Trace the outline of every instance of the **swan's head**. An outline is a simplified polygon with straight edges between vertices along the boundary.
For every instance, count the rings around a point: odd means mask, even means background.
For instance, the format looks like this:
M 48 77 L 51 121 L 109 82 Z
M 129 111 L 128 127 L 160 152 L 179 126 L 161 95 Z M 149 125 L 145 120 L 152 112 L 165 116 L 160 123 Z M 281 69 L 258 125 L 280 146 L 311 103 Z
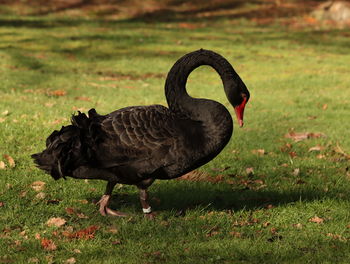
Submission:
M 243 120 L 244 110 L 246 105 L 249 100 L 250 96 L 250 94 L 247 88 L 241 79 L 238 76 L 238 81 L 237 79 L 229 84 L 229 85 L 225 86 L 225 91 L 228 99 L 231 104 L 234 108 L 239 126 L 242 127 L 243 125 Z

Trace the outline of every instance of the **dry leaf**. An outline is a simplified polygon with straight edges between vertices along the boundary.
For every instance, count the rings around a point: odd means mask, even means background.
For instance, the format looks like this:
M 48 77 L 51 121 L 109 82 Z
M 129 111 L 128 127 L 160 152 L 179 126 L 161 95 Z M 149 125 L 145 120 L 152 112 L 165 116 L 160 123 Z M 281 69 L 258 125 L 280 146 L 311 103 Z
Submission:
M 320 224 L 324 222 L 324 219 L 317 216 L 314 217 L 309 219 L 309 222 Z
M 298 176 L 300 172 L 300 170 L 301 169 L 297 168 L 293 170 L 292 175 L 294 176 Z
M 74 253 L 81 254 L 81 251 L 78 249 L 74 249 L 73 251 Z
M 55 91 L 50 91 L 49 90 L 48 95 L 53 96 L 63 96 L 67 94 L 67 92 L 63 90 L 53 90 Z
M 241 233 L 235 231 L 231 231 L 229 234 L 237 238 L 241 238 L 242 234 L 241 236 Z
M 76 263 L 76 259 L 73 257 L 72 257 L 68 259 L 64 262 L 67 264 L 72 264 Z
M 324 159 L 326 156 L 322 154 L 319 154 L 315 157 L 319 159 Z
M 247 168 L 245 169 L 247 170 L 245 170 L 248 175 L 250 175 L 254 174 L 254 169 L 251 167 Z
M 80 96 L 78 96 L 74 98 L 75 100 L 86 101 L 91 102 L 91 99 L 88 97 Z
M 67 207 L 69 208 L 65 208 L 66 213 L 70 215 L 75 214 L 75 209 L 73 208 Z
M 297 142 L 311 138 L 316 138 L 325 137 L 325 134 L 321 133 L 305 132 L 299 132 L 299 133 L 292 131 L 289 132 L 289 133 L 285 135 L 286 138 L 290 138 Z
M 4 202 L 0 201 L 0 207 L 3 207 L 5 205 Z
M 350 154 L 348 154 L 340 147 L 338 143 L 337 142 L 337 146 L 335 148 L 334 146 L 334 151 L 337 153 L 342 155 L 348 159 L 350 159 Z
M 42 238 L 41 237 L 40 233 L 36 233 L 34 237 L 37 241 L 38 240 Z
M 302 229 L 303 227 L 304 226 L 300 223 L 296 223 L 298 224 L 293 224 L 292 226 L 298 229 Z
M 48 251 L 53 251 L 57 249 L 57 247 L 54 242 L 55 241 L 51 241 L 53 240 L 43 238 L 41 241 L 41 244 L 42 248 Z
M 261 225 L 264 227 L 266 227 L 272 224 L 270 222 L 266 222 Z
M 49 107 L 49 108 L 54 106 L 55 104 L 56 103 L 52 103 L 48 102 L 44 104 L 46 106 L 44 107 Z
M 88 204 L 89 203 L 88 200 L 84 199 L 82 200 L 77 200 L 77 202 L 84 204 Z
M 40 193 L 36 194 L 35 198 L 41 200 L 45 198 L 46 196 L 47 195 L 43 192 L 38 192 Z
M 42 181 L 36 181 L 34 182 L 30 185 L 32 189 L 33 189 L 38 192 L 44 189 L 45 187 L 45 185 L 46 183 Z
M 315 145 L 317 146 L 312 147 L 308 150 L 309 152 L 316 151 L 320 151 L 324 149 L 325 148 L 319 145 Z
M 83 219 L 85 219 L 90 218 L 82 213 L 77 213 L 78 218 Z
M 255 149 L 257 150 L 252 150 L 253 155 L 254 154 L 261 155 L 267 154 L 266 153 L 264 149 Z
M 73 232 L 66 231 L 62 232 L 62 236 L 63 235 L 66 237 L 73 239 L 85 239 L 85 240 L 89 239 L 93 239 L 95 235 L 96 230 L 100 229 L 99 228 L 98 226 L 93 225 L 86 228 L 73 233 Z
M 332 238 L 333 239 L 343 241 L 347 241 L 347 239 L 342 236 L 337 234 L 327 233 L 327 236 Z
M 5 119 L 7 118 L 1 118 L 0 116 L 0 123 L 1 123 L 7 120 Z
M 34 257 L 28 259 L 28 263 L 39 263 L 39 259 Z
M 9 111 L 7 110 L 3 111 L 1 114 L 2 116 L 6 116 L 9 115 Z
M 122 244 L 120 240 L 114 240 L 116 241 L 112 241 L 113 246 L 114 245 L 118 245 Z
M 327 103 L 326 105 L 325 103 L 322 107 L 323 110 L 326 110 L 328 107 Z
M 0 161 L 0 169 L 5 169 L 6 165 L 5 164 L 3 161 Z
M 4 154 L 3 157 L 8 161 L 9 165 L 11 168 L 15 167 L 15 161 L 14 160 L 10 155 Z
M 59 227 L 65 224 L 66 222 L 66 220 L 62 218 L 58 217 L 54 217 L 52 218 L 51 218 L 45 223 L 49 226 L 54 226 Z
M 185 23 L 179 23 L 178 26 L 179 28 L 188 29 L 194 29 L 198 28 L 198 26 L 194 24 L 190 23 L 187 23 L 183 22 Z
M 293 158 L 297 157 L 297 153 L 294 151 L 292 151 L 288 153 L 291 158 Z

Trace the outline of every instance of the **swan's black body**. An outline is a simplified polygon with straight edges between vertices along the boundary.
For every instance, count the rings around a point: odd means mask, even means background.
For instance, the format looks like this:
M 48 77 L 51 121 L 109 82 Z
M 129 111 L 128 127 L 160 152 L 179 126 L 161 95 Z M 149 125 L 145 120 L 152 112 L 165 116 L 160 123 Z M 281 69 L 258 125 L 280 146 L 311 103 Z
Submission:
M 215 157 L 224 147 L 228 142 L 233 132 L 233 124 L 231 116 L 227 109 L 221 104 L 213 100 L 191 98 L 187 93 L 185 88 L 188 74 L 201 65 L 210 65 L 219 73 L 222 79 L 227 97 L 233 106 L 241 105 L 243 98 L 249 99 L 249 92 L 240 78 L 226 59 L 211 51 L 200 50 L 188 54 L 179 59 L 169 72 L 165 86 L 165 91 L 169 108 L 159 105 L 129 107 L 118 110 L 106 115 L 98 115 L 94 109 L 89 110 L 88 117 L 81 113 L 72 117 L 72 124 L 52 133 L 46 141 L 46 148 L 43 152 L 32 155 L 38 167 L 50 174 L 56 179 L 67 176 L 75 178 L 96 179 L 107 180 L 113 187 L 115 183 L 133 184 L 145 189 L 156 179 L 170 179 L 178 177 L 206 163 Z

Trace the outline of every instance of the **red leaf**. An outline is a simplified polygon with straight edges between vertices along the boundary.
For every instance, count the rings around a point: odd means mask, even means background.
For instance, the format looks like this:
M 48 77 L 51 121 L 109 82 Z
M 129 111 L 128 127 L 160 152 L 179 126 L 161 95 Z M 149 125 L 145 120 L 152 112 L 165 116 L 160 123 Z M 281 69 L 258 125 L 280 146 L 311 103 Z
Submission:
M 57 249 L 57 247 L 53 241 L 52 240 L 43 238 L 41 241 L 41 244 L 42 248 L 48 251 L 53 251 Z

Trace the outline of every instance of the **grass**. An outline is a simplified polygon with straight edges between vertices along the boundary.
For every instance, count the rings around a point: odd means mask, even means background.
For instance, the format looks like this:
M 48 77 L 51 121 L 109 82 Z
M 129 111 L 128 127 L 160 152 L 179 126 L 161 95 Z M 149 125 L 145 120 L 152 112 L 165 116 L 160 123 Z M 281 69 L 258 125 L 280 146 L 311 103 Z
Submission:
M 348 31 L 307 28 L 295 29 L 275 24 L 261 26 L 248 20 L 219 19 L 211 21 L 146 23 L 139 21 L 120 21 L 92 19 L 70 19 L 51 15 L 39 17 L 2 16 L 0 25 L 0 158 L 7 166 L 0 170 L 0 263 L 63 263 L 72 258 L 78 263 L 346 263 L 350 261 L 349 165 L 350 141 L 349 137 L 350 121 L 349 115 L 350 91 Z M 245 128 L 236 130 L 229 144 L 218 157 L 200 169 L 201 176 L 198 181 L 190 180 L 157 181 L 150 189 L 153 206 L 158 212 L 158 218 L 152 222 L 143 218 L 140 208 L 136 188 L 132 186 L 119 186 L 112 206 L 131 214 L 131 218 L 121 219 L 100 216 L 94 203 L 103 193 L 106 183 L 99 181 L 82 181 L 70 179 L 56 182 L 33 165 L 30 155 L 43 149 L 45 139 L 51 131 L 69 123 L 70 115 L 79 110 L 86 111 L 93 107 L 103 114 L 128 105 L 166 104 L 163 89 L 166 74 L 175 61 L 184 54 L 200 48 L 212 49 L 220 53 L 229 60 L 245 82 L 251 93 L 251 99 L 245 113 Z M 219 76 L 208 67 L 202 67 L 191 74 L 188 88 L 190 95 L 218 100 L 228 107 Z M 291 131 L 323 133 L 326 137 L 312 138 L 298 142 L 284 136 Z M 91 227 L 98 226 L 93 238 L 70 238 L 64 235 Z M 47 227 L 46 222 L 53 217 L 63 217 L 67 222 L 63 227 Z M 41 243 L 44 238 L 54 242 L 58 249 L 50 251 L 44 249 Z M 30 185 L 37 180 L 47 183 L 41 191 L 35 191 Z M 12 156 L 17 166 L 11 169 L 3 154 Z M 308 151 L 312 146 L 322 146 L 321 151 Z M 66 208 L 73 208 L 88 218 L 84 218 Z M 263 149 L 265 154 L 256 153 L 258 149 Z

